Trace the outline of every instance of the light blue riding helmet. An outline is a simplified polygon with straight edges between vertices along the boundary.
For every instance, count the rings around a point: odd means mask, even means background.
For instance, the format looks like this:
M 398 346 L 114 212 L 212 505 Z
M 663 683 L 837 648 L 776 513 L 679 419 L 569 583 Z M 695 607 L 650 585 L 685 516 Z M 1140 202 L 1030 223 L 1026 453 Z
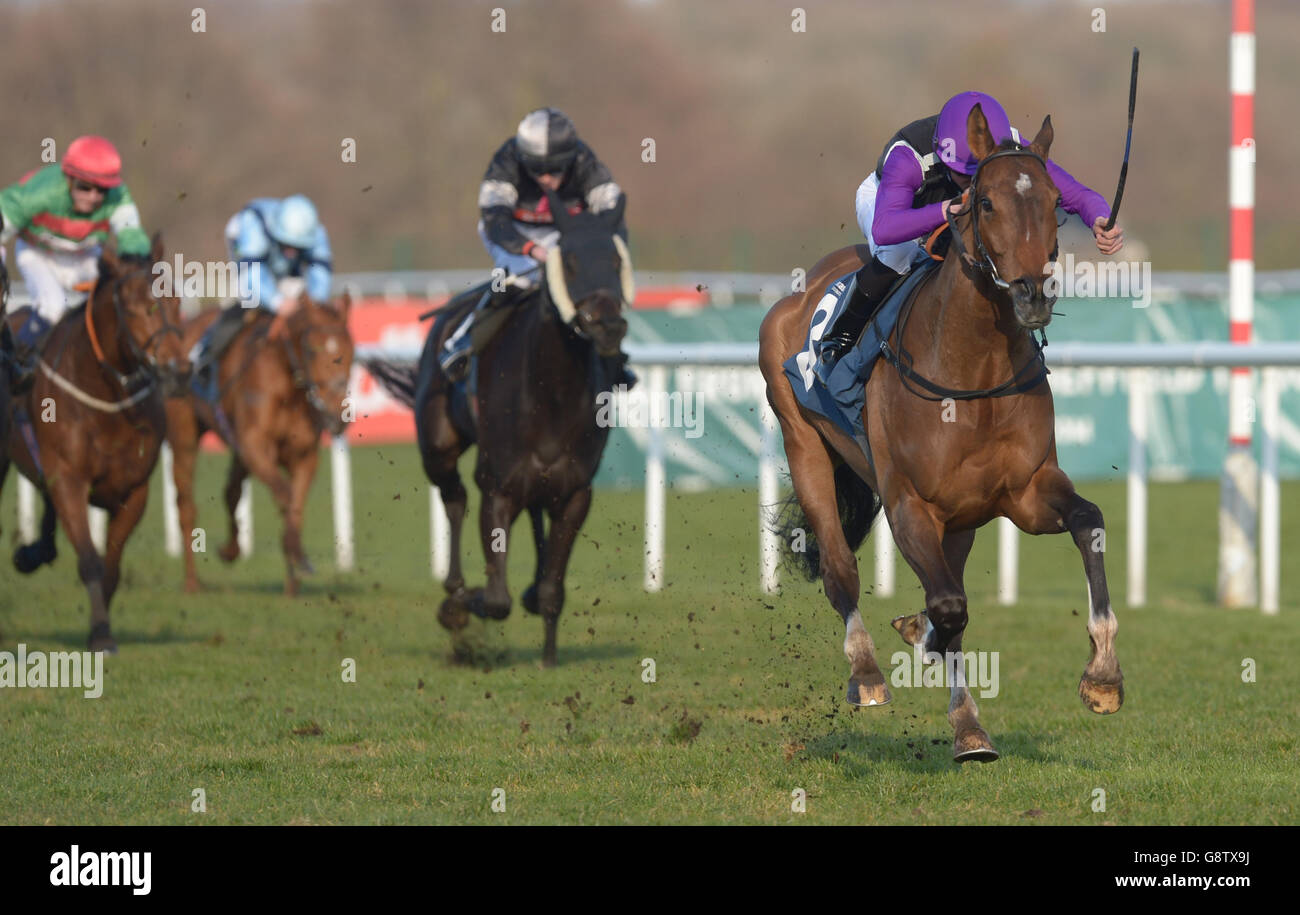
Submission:
M 271 226 L 267 227 L 275 241 L 282 245 L 302 250 L 309 250 L 314 246 L 319 225 L 319 218 L 314 204 L 304 195 L 298 194 L 286 198 L 282 201 Z

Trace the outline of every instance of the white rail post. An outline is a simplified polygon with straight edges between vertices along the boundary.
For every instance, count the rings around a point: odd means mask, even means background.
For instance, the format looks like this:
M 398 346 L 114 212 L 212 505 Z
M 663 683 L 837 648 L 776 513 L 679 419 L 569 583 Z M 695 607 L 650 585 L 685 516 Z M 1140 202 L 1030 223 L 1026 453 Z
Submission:
M 18 512 L 18 526 L 21 540 L 23 544 L 29 544 L 35 541 L 38 535 L 38 522 L 36 516 L 37 488 L 25 477 L 18 474 L 18 490 L 17 494 Z
M 777 420 L 767 401 L 765 388 L 760 394 L 758 408 L 761 426 L 760 460 L 758 476 L 760 583 L 763 593 L 776 593 L 779 589 L 779 577 L 778 564 L 780 548 L 779 536 L 771 529 L 768 516 L 780 497 L 777 467 Z
M 247 478 L 242 482 L 241 495 L 236 507 L 235 516 L 238 527 L 238 535 L 237 542 L 239 546 L 241 556 L 246 558 L 252 555 L 254 542 L 252 492 L 251 480 Z
M 1008 517 L 998 517 L 998 602 L 1002 605 L 1011 605 L 1016 603 L 1018 598 L 1018 534 L 1016 526 Z
M 450 528 L 445 506 L 438 487 L 430 485 L 430 558 L 432 577 L 440 582 L 445 580 L 449 572 L 450 564 Z
M 1141 607 L 1146 605 L 1147 579 L 1147 516 L 1148 512 L 1147 465 L 1148 420 L 1150 409 L 1150 369 L 1136 368 L 1128 371 L 1129 393 L 1128 414 L 1129 436 L 1129 457 L 1127 477 L 1127 570 L 1127 603 L 1129 607 Z
M 355 563 L 355 556 L 351 470 L 349 447 L 345 435 L 331 437 L 331 473 L 333 512 L 337 568 L 341 571 L 351 571 Z
M 182 542 L 177 503 L 177 493 L 173 473 L 173 451 L 165 441 L 161 447 L 161 463 L 164 536 L 166 554 L 172 557 L 180 557 L 182 553 Z
M 883 509 L 877 515 L 873 536 L 875 543 L 875 584 L 874 595 L 880 597 L 892 597 L 895 592 L 895 546 L 889 524 Z
M 1280 501 L 1278 447 L 1280 420 L 1280 371 L 1272 367 L 1261 370 L 1261 462 L 1260 523 L 1260 595 L 1262 611 L 1267 614 L 1277 614 L 1279 610 L 1280 562 Z
M 108 523 L 109 519 L 108 512 L 104 509 L 88 505 L 90 531 L 93 544 L 101 555 L 106 551 Z
M 664 555 L 666 483 L 663 430 L 658 424 L 652 421 L 648 428 L 646 461 L 645 556 L 644 591 L 657 593 L 663 586 L 665 559 Z M 654 365 L 649 369 L 647 383 L 649 401 L 652 405 L 667 388 L 667 369 L 662 365 Z

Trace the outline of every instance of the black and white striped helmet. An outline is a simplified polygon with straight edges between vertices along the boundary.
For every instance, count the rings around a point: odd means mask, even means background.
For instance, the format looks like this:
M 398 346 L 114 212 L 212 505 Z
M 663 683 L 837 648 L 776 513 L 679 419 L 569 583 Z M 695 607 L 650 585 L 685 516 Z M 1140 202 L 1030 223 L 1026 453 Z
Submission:
M 533 175 L 563 172 L 573 161 L 577 152 L 578 137 L 572 121 L 562 112 L 554 108 L 541 108 L 528 113 L 520 123 L 516 135 L 516 145 L 520 162 Z

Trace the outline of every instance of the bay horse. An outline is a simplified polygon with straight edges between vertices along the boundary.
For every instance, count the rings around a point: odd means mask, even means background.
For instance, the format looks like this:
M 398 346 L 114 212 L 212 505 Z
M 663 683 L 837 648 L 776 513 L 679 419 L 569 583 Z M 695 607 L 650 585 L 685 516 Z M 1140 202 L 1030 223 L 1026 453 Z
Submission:
M 279 343 L 267 337 L 274 317 L 263 309 L 245 309 L 244 325 L 221 355 L 217 369 L 220 411 L 189 389 L 167 400 L 167 439 L 173 451 L 173 468 L 185 571 L 184 589 L 192 594 L 200 589 L 194 560 L 197 514 L 194 497 L 194 473 L 200 438 L 212 429 L 230 446 L 231 456 L 224 493 L 229 522 L 229 538 L 219 551 L 221 560 L 232 563 L 239 555 L 237 508 L 244 480 L 250 473 L 269 488 L 283 521 L 282 547 L 286 564 L 285 594 L 292 596 L 299 592 L 299 572 L 314 571 L 302 548 L 301 533 L 305 504 L 318 464 L 320 440 L 323 430 L 336 437 L 344 432 L 349 406 L 347 399 L 354 347 L 347 323 L 352 299 L 345 291 L 335 305 L 313 302 L 304 290 L 287 321 L 287 334 Z M 213 308 L 184 323 L 185 345 L 194 345 L 222 312 Z
M 179 329 L 179 299 L 154 297 L 152 267 L 163 259 L 162 237 L 155 235 L 149 256 L 119 256 L 110 245 L 100 252 L 97 279 L 85 305 L 69 310 L 48 334 L 30 390 L 14 398 L 13 408 L 25 418 L 11 422 L 4 456 L 0 458 L 0 486 L 11 462 L 43 492 L 44 508 L 39 541 L 17 548 L 13 561 L 20 572 L 29 573 L 56 558 L 55 531 L 59 521 L 77 553 L 79 575 L 89 594 L 91 622 L 88 644 L 91 651 L 117 652 L 110 626 L 109 607 L 119 583 L 120 564 L 125 544 L 145 510 L 151 473 L 157 460 L 165 429 L 164 393 L 181 385 L 190 368 Z M 102 558 L 91 538 L 88 504 L 109 511 L 106 550 Z M 6 317 L 12 333 L 26 320 L 26 308 Z
M 507 584 L 507 535 L 516 518 L 525 508 L 530 516 L 537 557 L 534 579 L 521 598 L 525 609 L 544 618 L 543 667 L 555 666 L 558 621 L 565 601 L 564 580 L 574 541 L 592 503 L 592 485 L 610 430 L 598 421 L 598 395 L 611 389 L 627 324 L 621 309 L 633 300 L 632 267 L 625 243 L 615 232 L 622 221 L 625 199 L 601 214 L 571 213 L 548 191 L 561 242 L 549 252 L 544 280 L 523 297 L 507 325 L 479 353 L 473 404 L 466 410 L 439 367 L 437 356 L 467 308 L 446 309 L 431 328 L 417 368 L 404 374 L 390 365 L 368 363 L 379 382 L 413 408 L 424 471 L 441 493 L 450 524 L 450 564 L 438 620 L 453 633 L 467 625 L 469 614 L 500 620 L 509 616 L 512 600 Z M 468 495 L 457 470 L 458 457 L 477 442 L 475 480 L 483 494 L 479 530 L 487 566 L 486 588 L 466 589 L 459 548 Z
M 1078 689 L 1085 706 L 1101 714 L 1116 712 L 1124 700 L 1122 674 L 1113 648 L 1116 630 L 1103 563 L 1104 521 L 1097 506 L 1081 497 L 1057 463 L 1052 395 L 1033 331 L 1050 323 L 1054 299 L 1044 292 L 1045 269 L 1057 256 L 1055 208 L 1060 197 L 1044 166 L 1054 136 L 1049 116 L 1028 149 L 1006 142 L 996 147 L 978 105 L 967 119 L 969 146 L 981 161 L 966 201 L 949 220 L 952 247 L 940 268 L 927 279 L 887 339 L 893 355 L 877 360 L 866 383 L 863 421 L 871 456 L 832 422 L 798 405 L 782 364 L 803 348 L 811 316 L 831 282 L 861 267 L 871 255 L 864 245 L 840 249 L 816 263 L 804 292 L 786 297 L 773 306 L 760 328 L 760 363 L 770 404 L 779 419 L 797 501 L 787 532 L 810 525 L 809 549 L 791 555 L 811 578 L 820 575 L 828 599 L 845 623 L 844 649 L 851 667 L 847 701 L 877 708 L 891 699 L 857 606 L 860 584 L 854 552 L 866 536 L 873 516 L 882 506 L 898 547 L 924 587 L 925 610 L 892 622 L 905 641 L 961 665 L 962 637 L 968 618 L 963 571 L 977 528 L 1002 515 L 1030 534 L 1069 532 L 1081 555 L 1089 593 L 1091 654 Z M 948 719 L 954 730 L 954 759 L 989 761 L 998 758 L 962 677 L 952 681 Z

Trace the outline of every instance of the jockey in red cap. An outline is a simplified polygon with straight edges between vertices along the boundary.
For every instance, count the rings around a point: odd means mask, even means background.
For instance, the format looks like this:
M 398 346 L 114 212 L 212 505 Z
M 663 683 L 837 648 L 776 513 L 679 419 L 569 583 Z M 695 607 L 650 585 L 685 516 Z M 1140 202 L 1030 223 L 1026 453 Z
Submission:
M 77 287 L 94 281 L 98 276 L 97 260 L 102 245 L 110 233 L 116 237 L 119 254 L 148 255 L 151 243 L 140 225 L 139 213 L 121 177 L 121 157 L 112 143 L 103 137 L 90 135 L 77 138 L 69 145 L 62 163 L 53 163 L 32 172 L 0 192 L 0 214 L 3 218 L 0 247 L 16 237 L 14 258 L 32 299 L 32 315 L 16 336 L 24 361 L 30 358 L 47 330 L 71 307 L 86 297 Z M 13 380 L 20 390 L 30 373 L 30 365 Z

